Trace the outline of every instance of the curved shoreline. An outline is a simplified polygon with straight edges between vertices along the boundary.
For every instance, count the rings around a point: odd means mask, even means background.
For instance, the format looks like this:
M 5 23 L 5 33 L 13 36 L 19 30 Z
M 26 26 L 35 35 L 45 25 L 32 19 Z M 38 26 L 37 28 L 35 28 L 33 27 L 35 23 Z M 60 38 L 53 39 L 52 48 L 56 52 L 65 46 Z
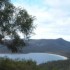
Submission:
M 62 57 L 65 59 L 69 59 L 67 57 L 57 54 L 48 53 L 49 55 L 53 55 L 57 56 Z
M 24 60 L 22 59 L 27 60 L 31 60 L 37 62 L 37 64 L 40 64 L 52 61 L 64 60 L 68 60 L 66 59 L 68 58 L 60 55 L 47 53 L 27 53 L 25 54 L 1 54 L 0 57 L 5 58 L 13 59 Z
M 6 54 L 2 53 L 0 54 L 6 55 L 4 54 L 8 55 L 12 54 L 11 55 L 15 54 L 13 55 L 18 55 L 19 54 L 20 55 L 25 54 L 23 55 L 30 54 L 46 54 L 56 56 L 61 57 L 65 59 L 68 59 L 68 57 L 61 55 L 52 53 L 40 52 L 35 52 L 31 53 L 4 53 Z

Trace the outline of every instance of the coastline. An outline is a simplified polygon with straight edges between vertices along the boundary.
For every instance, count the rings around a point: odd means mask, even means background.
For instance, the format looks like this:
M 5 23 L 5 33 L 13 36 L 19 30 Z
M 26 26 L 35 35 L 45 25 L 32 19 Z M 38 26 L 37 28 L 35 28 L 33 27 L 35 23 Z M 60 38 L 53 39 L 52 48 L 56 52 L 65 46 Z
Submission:
M 52 53 L 40 52 L 32 52 L 30 53 L 0 53 L 2 56 L 2 54 L 5 55 L 5 54 L 8 55 L 18 55 L 18 54 L 20 55 L 25 54 L 23 55 L 34 54 L 44 54 L 48 55 L 46 54 L 56 56 L 66 59 L 68 59 L 68 57 L 61 55 Z

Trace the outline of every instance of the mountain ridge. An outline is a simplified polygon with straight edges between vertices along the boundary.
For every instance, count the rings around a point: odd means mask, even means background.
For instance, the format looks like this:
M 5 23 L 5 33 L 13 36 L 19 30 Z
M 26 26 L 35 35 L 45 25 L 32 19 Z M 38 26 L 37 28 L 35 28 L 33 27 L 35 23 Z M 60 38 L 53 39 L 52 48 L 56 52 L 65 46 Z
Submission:
M 70 57 L 70 42 L 65 40 L 61 38 L 57 38 L 59 39 L 29 39 L 29 40 L 26 46 L 21 49 L 22 50 L 17 53 L 31 53 L 40 52 L 45 53 L 43 52 L 48 53 L 52 53 L 61 55 L 65 56 Z M 0 45 L 0 53 L 11 53 L 11 49 L 10 51 L 6 46 Z
M 70 42 L 65 40 L 61 38 L 57 38 L 59 39 L 30 39 L 28 45 L 22 49 L 23 53 L 37 52 L 48 52 L 62 55 L 68 56 L 70 56 L 66 54 L 70 54 Z

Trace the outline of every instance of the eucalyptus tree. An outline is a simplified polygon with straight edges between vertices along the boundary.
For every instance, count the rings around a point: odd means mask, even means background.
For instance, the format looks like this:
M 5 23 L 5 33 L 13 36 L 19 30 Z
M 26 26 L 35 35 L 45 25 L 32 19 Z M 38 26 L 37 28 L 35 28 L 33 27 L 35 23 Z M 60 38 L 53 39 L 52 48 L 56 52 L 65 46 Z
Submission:
M 25 9 L 17 8 L 9 1 L 11 0 L 0 0 L 0 40 L 2 43 L 2 39 L 6 38 L 4 37 L 9 37 L 13 42 L 10 44 L 6 43 L 7 46 L 11 49 L 12 49 L 13 52 L 15 51 L 13 51 L 15 48 L 17 52 L 17 48 L 21 46 L 24 46 L 25 44 L 23 40 L 28 38 L 32 33 L 34 28 L 33 21 L 34 19 L 35 18 L 28 14 L 28 13 Z M 20 38 L 20 37 L 18 33 L 19 32 L 21 32 L 22 33 L 24 37 L 22 41 Z

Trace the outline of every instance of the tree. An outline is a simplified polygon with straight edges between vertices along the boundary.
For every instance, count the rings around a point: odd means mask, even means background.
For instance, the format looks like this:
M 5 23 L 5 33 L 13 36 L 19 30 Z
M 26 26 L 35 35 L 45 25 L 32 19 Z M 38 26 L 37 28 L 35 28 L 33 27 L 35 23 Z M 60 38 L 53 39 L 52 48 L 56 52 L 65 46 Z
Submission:
M 8 35 L 11 34 L 10 27 L 11 29 L 11 23 L 10 25 L 11 19 L 12 15 L 13 17 L 14 10 L 14 6 L 8 1 L 10 0 L 0 0 L 0 34 L 3 38 Z
M 28 38 L 32 32 L 34 27 L 33 24 L 34 16 L 33 18 L 30 14 L 29 16 L 27 12 L 25 9 L 20 9 L 19 13 L 18 13 L 16 18 L 15 25 L 18 26 L 19 31 L 23 33 L 25 38 Z M 16 26 L 16 28 L 17 28 L 17 27 Z
M 13 42 L 11 44 L 5 43 L 3 44 L 5 44 L 11 49 L 12 49 L 13 52 L 15 52 L 14 48 L 16 48 L 16 52 L 18 49 L 18 47 L 22 46 L 20 45 L 24 46 L 25 44 L 23 40 L 21 40 L 19 35 L 18 32 L 21 32 L 26 40 L 32 33 L 34 27 L 33 24 L 34 17 L 33 17 L 27 13 L 27 11 L 25 9 L 17 8 L 14 6 L 13 6 L 12 2 L 11 4 L 9 0 L 0 0 L 0 41 L 2 41 L 2 39 L 6 37 L 6 36 L 10 38 Z

